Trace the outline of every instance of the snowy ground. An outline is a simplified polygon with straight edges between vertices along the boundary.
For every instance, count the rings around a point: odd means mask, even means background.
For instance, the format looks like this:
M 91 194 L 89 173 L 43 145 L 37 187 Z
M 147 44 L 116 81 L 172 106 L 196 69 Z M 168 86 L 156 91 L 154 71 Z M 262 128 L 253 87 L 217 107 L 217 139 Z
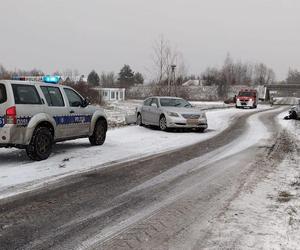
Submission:
M 225 213 L 214 223 L 207 246 L 208 249 L 229 249 L 233 247 L 239 249 L 299 249 L 300 243 L 300 157 L 300 121 L 282 119 L 288 112 L 284 112 L 277 117 L 277 121 L 283 129 L 283 133 L 292 138 L 293 142 L 290 146 L 289 153 L 285 155 L 283 160 L 279 166 L 273 171 L 253 189 L 249 190 L 244 189 L 237 199 L 232 202 Z
M 57 144 L 54 148 L 54 152 L 48 160 L 41 162 L 32 162 L 28 160 L 24 151 L 15 149 L 6 149 L 0 148 L 0 198 L 4 198 L 19 193 L 43 186 L 49 183 L 66 176 L 76 174 L 90 170 L 94 168 L 106 167 L 115 163 L 135 159 L 178 148 L 196 143 L 212 137 L 216 135 L 228 127 L 232 119 L 238 115 L 247 112 L 252 112 L 251 110 L 230 109 L 216 110 L 207 112 L 209 128 L 204 134 L 191 132 L 183 133 L 172 132 L 168 133 L 153 129 L 135 126 L 131 126 L 109 130 L 107 136 L 107 140 L 103 146 L 99 147 L 90 147 L 89 143 L 87 139 L 81 139 Z M 266 106 L 260 106 L 260 109 L 266 109 Z
M 293 105 L 298 104 L 299 98 L 291 97 L 277 97 L 272 100 L 274 100 L 274 104 L 285 105 Z
M 126 116 L 135 114 L 136 108 L 142 104 L 142 100 L 127 100 L 125 101 L 119 101 L 107 103 L 105 104 L 104 108 L 108 118 L 110 127 L 116 127 L 125 126 L 126 124 Z

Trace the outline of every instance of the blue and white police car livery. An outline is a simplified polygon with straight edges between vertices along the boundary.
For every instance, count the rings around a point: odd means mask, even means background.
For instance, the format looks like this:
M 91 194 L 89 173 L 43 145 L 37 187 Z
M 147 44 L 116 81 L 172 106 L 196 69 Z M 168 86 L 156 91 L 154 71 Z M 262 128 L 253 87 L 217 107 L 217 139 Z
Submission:
M 101 145 L 105 142 L 107 127 L 107 120 L 103 109 L 90 105 L 88 101 L 73 89 L 69 87 L 58 84 L 61 79 L 59 76 L 44 76 L 42 77 L 16 77 L 12 80 L 0 80 L 0 147 L 14 147 L 26 149 L 28 156 L 34 160 L 43 160 L 48 158 L 52 150 L 52 144 L 56 142 L 85 137 L 89 138 L 91 145 Z

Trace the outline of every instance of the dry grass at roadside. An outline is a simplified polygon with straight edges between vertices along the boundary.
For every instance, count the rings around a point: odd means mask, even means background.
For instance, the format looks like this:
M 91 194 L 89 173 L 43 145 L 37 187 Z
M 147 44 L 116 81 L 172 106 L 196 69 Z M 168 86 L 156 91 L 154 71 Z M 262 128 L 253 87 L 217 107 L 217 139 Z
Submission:
M 289 202 L 293 197 L 293 195 L 288 191 L 280 191 L 278 194 L 277 201 L 280 202 Z

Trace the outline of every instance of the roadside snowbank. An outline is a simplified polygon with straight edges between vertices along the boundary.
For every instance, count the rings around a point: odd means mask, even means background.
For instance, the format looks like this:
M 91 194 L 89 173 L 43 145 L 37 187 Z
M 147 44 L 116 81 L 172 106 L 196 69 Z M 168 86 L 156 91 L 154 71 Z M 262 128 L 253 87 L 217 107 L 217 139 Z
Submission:
M 300 147 L 300 121 L 282 119 L 288 112 L 283 112 L 277 117 L 277 121 L 284 130 L 283 133 L 287 133 L 295 142 L 287 146 L 290 148 L 278 167 L 258 184 L 253 190 L 243 191 L 229 206 L 225 213 L 212 224 L 213 228 L 205 246 L 209 249 L 299 249 L 300 241 L 300 157 L 299 153 Z M 286 143 L 282 141 L 278 143 Z
M 110 130 L 107 135 L 107 140 L 103 146 L 99 147 L 91 147 L 87 139 L 81 139 L 57 144 L 54 148 L 54 152 L 48 160 L 41 162 L 32 162 L 28 160 L 24 151 L 15 149 L 6 149 L 0 148 L 0 198 L 4 198 L 18 193 L 23 192 L 40 187 L 48 183 L 69 175 L 77 174 L 95 168 L 105 167 L 114 163 L 121 162 L 146 156 L 186 146 L 211 138 L 227 128 L 234 117 L 245 112 L 253 112 L 250 110 L 227 109 L 207 112 L 209 126 L 209 130 L 203 134 L 191 132 L 183 133 L 172 132 L 168 133 L 157 130 L 142 127 L 132 126 Z M 261 106 L 260 109 L 264 109 L 267 107 Z

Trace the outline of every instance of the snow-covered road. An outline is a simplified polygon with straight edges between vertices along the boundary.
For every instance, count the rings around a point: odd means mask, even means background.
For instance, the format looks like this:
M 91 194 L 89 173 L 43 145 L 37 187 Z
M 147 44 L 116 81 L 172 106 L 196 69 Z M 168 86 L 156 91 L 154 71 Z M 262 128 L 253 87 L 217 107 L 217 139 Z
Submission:
M 48 160 L 41 162 L 33 162 L 28 160 L 24 151 L 15 149 L 6 149 L 0 148 L 0 199 L 41 187 L 64 177 L 84 172 L 96 168 L 100 168 L 109 166 L 115 163 L 131 160 L 179 148 L 212 138 L 227 128 L 232 120 L 240 114 L 254 111 L 252 110 L 224 109 L 226 110 L 216 110 L 207 112 L 209 128 L 205 133 L 188 132 L 182 133 L 172 132 L 168 133 L 153 129 L 134 126 L 125 127 L 108 131 L 107 140 L 103 146 L 99 147 L 91 147 L 87 139 L 83 139 L 57 144 L 54 148 L 54 152 Z M 259 110 L 268 109 L 268 106 L 259 106 Z
M 100 164 L 97 170 L 70 177 L 65 180 L 61 186 L 54 185 L 9 201 L 1 200 L 0 222 L 3 229 L 0 235 L 0 245 L 10 249 L 16 247 L 27 249 L 125 249 L 171 249 L 201 249 L 211 243 L 204 239 L 210 239 L 207 234 L 214 229 L 215 219 L 226 212 L 227 208 L 240 193 L 248 180 L 255 183 L 265 176 L 265 171 L 274 169 L 272 165 L 281 161 L 289 141 L 280 141 L 281 137 L 278 133 L 278 127 L 274 119 L 281 110 L 277 109 L 257 113 L 247 110 L 227 110 L 210 112 L 221 118 L 219 123 L 215 120 L 214 125 L 220 127 L 224 132 L 212 131 L 202 135 L 213 137 L 197 143 L 196 137 L 203 134 L 193 133 L 163 133 L 145 128 L 130 127 L 111 131 L 109 135 L 126 129 L 143 130 L 142 135 L 151 133 L 153 143 L 163 142 L 164 136 L 169 137 L 165 145 L 181 136 L 189 138 L 189 143 L 181 140 L 181 144 L 171 145 L 178 149 L 142 159 L 132 161 L 128 164 L 118 164 L 104 169 Z M 137 151 L 145 142 L 136 142 L 138 146 Z M 145 144 L 151 153 L 148 139 Z M 196 143 L 182 148 L 177 148 L 190 143 Z M 162 152 L 157 147 L 151 152 Z M 173 148 L 162 148 L 167 151 Z M 234 121 L 229 123 L 235 117 Z

